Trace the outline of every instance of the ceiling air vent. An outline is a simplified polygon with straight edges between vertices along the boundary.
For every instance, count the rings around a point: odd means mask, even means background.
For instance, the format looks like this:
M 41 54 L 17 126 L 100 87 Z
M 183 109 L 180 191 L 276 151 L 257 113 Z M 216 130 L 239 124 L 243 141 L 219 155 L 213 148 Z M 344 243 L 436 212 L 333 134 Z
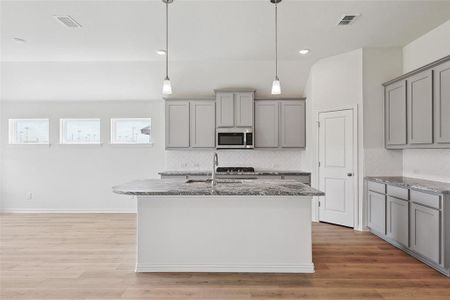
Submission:
M 60 23 L 66 27 L 71 28 L 78 28 L 82 27 L 82 25 L 76 21 L 73 17 L 69 16 L 54 16 L 54 18 L 60 22 Z
M 354 23 L 359 16 L 358 14 L 354 15 L 356 14 L 350 15 L 351 14 L 347 15 L 343 15 L 340 19 L 337 25 L 340 26 L 350 25 Z

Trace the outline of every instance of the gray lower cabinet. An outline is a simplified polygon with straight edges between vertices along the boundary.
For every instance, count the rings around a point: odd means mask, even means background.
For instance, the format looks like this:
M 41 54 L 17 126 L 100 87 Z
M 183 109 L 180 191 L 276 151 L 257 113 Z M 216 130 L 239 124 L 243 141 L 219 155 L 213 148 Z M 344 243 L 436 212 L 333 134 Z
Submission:
M 368 227 L 373 230 L 380 234 L 386 234 L 386 196 L 377 192 L 369 191 L 368 194 Z
M 180 100 L 182 101 L 166 101 L 166 148 L 188 148 L 190 144 L 189 143 L 189 128 L 190 124 L 189 119 L 189 101 Z
M 441 222 L 441 213 L 439 210 L 427 207 L 416 203 L 412 203 L 411 208 L 411 226 L 410 230 L 411 238 L 411 250 L 437 264 L 441 264 L 441 258 L 440 254 L 441 250 L 441 239 L 440 234 L 441 230 L 440 226 Z
M 409 246 L 409 201 L 396 198 L 395 197 L 387 196 L 387 229 L 386 233 L 387 237 L 407 247 Z
M 432 267 L 450 277 L 450 205 L 450 197 L 445 194 L 432 193 L 425 191 L 395 186 L 369 180 L 367 185 L 368 189 L 368 226 L 370 231 L 411 255 L 417 258 Z
M 450 144 L 450 61 L 449 61 L 433 69 L 434 75 L 434 117 L 435 115 L 434 132 L 435 142 L 439 144 Z
M 385 94 L 385 127 L 386 145 L 387 147 L 392 146 L 406 145 L 407 141 L 407 125 L 406 116 L 407 112 L 406 99 L 406 81 L 400 81 L 386 87 Z
M 407 102 L 408 112 L 407 116 L 408 124 L 408 144 L 433 144 L 433 94 L 432 77 L 433 73 L 431 69 L 417 74 L 407 79 Z
M 194 148 L 211 148 L 215 147 L 215 103 L 211 101 L 190 101 L 190 146 Z

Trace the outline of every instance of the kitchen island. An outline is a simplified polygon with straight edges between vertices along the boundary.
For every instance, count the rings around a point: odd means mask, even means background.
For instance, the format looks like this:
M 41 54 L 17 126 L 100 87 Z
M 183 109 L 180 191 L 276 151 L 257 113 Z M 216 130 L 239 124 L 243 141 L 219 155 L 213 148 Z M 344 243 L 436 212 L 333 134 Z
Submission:
M 135 196 L 137 200 L 137 253 L 136 272 L 259 272 L 282 273 L 313 273 L 311 226 L 311 201 L 313 196 L 321 196 L 323 193 L 297 181 L 291 180 L 242 180 L 230 179 L 218 180 L 215 186 L 204 180 L 190 180 L 186 181 L 149 179 L 136 181 L 113 187 L 115 193 Z

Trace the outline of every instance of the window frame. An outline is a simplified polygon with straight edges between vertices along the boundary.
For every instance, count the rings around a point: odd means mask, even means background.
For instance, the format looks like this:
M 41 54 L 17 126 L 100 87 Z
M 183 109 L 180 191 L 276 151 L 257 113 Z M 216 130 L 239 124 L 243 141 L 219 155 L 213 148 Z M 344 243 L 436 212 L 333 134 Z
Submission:
M 102 128 L 101 119 L 99 118 L 60 118 L 59 127 L 59 143 L 62 145 L 102 145 L 102 133 L 101 135 Z M 65 123 L 68 121 L 98 121 L 99 125 L 99 141 L 97 142 L 88 142 L 90 143 L 82 142 L 71 142 L 65 141 L 64 135 L 65 131 Z
M 110 121 L 110 144 L 113 145 L 153 145 L 152 134 L 149 135 L 149 142 L 144 143 L 120 142 L 116 139 L 116 123 L 118 120 L 123 121 L 145 121 L 149 120 L 150 122 L 150 128 L 152 125 L 152 118 L 150 117 L 126 117 L 122 118 L 118 117 L 119 118 L 111 118 Z
M 49 118 L 9 118 L 8 121 L 8 144 L 11 145 L 50 145 L 50 122 Z M 46 142 L 20 143 L 18 142 L 17 135 L 17 122 L 20 121 L 46 121 L 47 125 L 47 133 L 48 141 Z

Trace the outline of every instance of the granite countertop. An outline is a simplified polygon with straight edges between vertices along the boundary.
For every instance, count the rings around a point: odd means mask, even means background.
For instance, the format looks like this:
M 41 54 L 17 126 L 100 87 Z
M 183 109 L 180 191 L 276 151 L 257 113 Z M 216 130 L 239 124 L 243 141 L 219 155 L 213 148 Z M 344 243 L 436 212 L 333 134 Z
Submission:
M 324 193 L 299 182 L 295 180 L 266 180 L 262 179 L 248 180 L 224 179 L 218 180 L 217 185 L 213 188 L 210 182 L 201 181 L 190 183 L 178 180 L 144 179 L 146 180 L 136 180 L 125 184 L 119 185 L 113 187 L 113 192 L 120 194 L 144 196 L 147 195 L 178 195 L 182 196 L 191 195 L 240 195 L 245 196 L 249 195 L 264 196 L 323 196 Z
M 450 183 L 426 180 L 414 178 L 397 176 L 399 177 L 379 176 L 373 176 L 365 178 L 368 180 L 393 185 L 414 190 L 429 192 L 441 194 L 450 194 Z
M 253 172 L 216 172 L 216 174 L 220 176 L 223 175 L 247 175 L 260 176 L 267 175 L 280 176 L 284 175 L 289 176 L 307 176 L 311 174 L 310 172 L 301 171 L 297 170 L 270 170 L 258 169 Z M 178 171 L 174 170 L 172 171 L 167 171 L 159 172 L 158 175 L 169 176 L 209 176 L 213 173 L 211 171 L 201 170 L 182 170 Z

